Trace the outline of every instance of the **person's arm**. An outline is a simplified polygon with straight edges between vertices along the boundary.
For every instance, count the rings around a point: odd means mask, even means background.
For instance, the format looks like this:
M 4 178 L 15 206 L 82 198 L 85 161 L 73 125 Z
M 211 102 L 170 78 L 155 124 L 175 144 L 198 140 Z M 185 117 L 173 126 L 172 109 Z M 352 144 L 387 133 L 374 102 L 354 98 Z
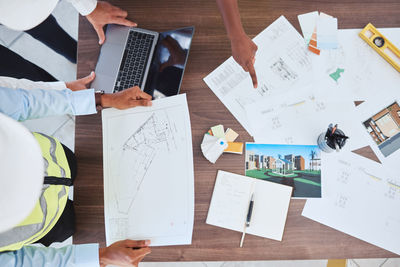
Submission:
M 61 248 L 26 246 L 16 251 L 6 252 L 0 253 L 0 266 L 16 267 L 29 266 L 65 266 L 88 267 L 99 266 L 99 248 L 98 244 L 84 244 L 82 245 L 69 245 Z
M 95 73 L 93 71 L 87 76 L 73 81 L 67 82 L 58 81 L 56 82 L 51 82 L 33 81 L 26 79 L 18 79 L 4 76 L 0 76 L 0 87 L 3 87 L 15 89 L 30 89 L 28 90 L 35 89 L 58 90 L 69 89 L 73 91 L 88 89 L 87 86 L 89 84 L 93 81 L 95 77 Z
M 96 32 L 99 38 L 99 45 L 103 44 L 105 40 L 105 36 L 103 27 L 108 24 L 115 24 L 127 26 L 136 28 L 137 24 L 133 22 L 126 19 L 128 13 L 124 10 L 103 1 L 89 0 L 68 0 L 78 11 L 82 16 L 85 16 L 92 25 Z
M 253 85 L 255 89 L 257 86 L 257 78 L 256 73 L 254 67 L 255 59 L 255 55 L 257 50 L 257 46 L 246 34 L 244 30 L 241 22 L 239 10 L 237 0 L 216 0 L 226 28 L 228 36 L 231 42 L 232 55 L 236 62 L 241 65 L 245 72 L 249 72 L 252 79 Z
M 67 89 L 61 91 L 36 89 L 32 90 L 14 89 L 0 87 L 0 112 L 1 112 L 19 121 L 49 116 L 69 114 L 74 115 L 84 115 L 96 113 L 96 106 L 94 89 L 90 89 L 75 91 Z M 133 87 L 113 94 L 105 94 L 101 95 L 99 104 L 103 107 L 112 107 L 120 109 L 124 109 L 137 106 L 151 106 L 151 96 L 141 91 L 139 87 Z
M 84 115 L 96 113 L 94 90 L 92 89 L 83 90 L 74 92 L 68 89 L 60 90 L 62 91 L 37 89 L 28 90 L 20 89 L 13 89 L 0 87 L 0 111 L 16 120 L 21 121 L 49 116 L 62 115 L 68 114 L 75 115 Z
M 106 266 L 109 265 L 137 267 L 139 263 L 147 254 L 151 253 L 151 249 L 148 247 L 151 241 L 147 240 L 133 241 L 135 240 L 123 240 L 114 243 L 108 247 L 104 248 L 99 248 L 98 244 L 69 245 L 61 248 L 26 246 L 16 251 L 6 252 L 0 253 L 0 266 L 14 267 L 35 266 L 82 267 Z
M 66 0 L 71 3 L 74 7 L 82 16 L 86 16 L 92 12 L 96 8 L 97 4 L 97 0 Z
M 10 77 L 2 76 L 0 76 L 0 87 L 5 87 L 15 89 L 47 89 L 58 90 L 62 90 L 67 88 L 65 83 L 60 81 L 54 82 L 47 82 L 33 81 L 26 79 L 18 79 Z

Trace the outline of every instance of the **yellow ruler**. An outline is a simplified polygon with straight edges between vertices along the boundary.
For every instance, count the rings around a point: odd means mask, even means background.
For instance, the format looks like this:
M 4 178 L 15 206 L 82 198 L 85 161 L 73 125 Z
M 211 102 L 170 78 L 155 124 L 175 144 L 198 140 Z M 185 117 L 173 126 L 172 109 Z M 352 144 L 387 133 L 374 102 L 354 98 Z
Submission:
M 395 46 L 384 36 L 370 23 L 358 34 L 365 41 L 376 51 L 387 61 L 398 71 L 400 72 L 400 50 Z

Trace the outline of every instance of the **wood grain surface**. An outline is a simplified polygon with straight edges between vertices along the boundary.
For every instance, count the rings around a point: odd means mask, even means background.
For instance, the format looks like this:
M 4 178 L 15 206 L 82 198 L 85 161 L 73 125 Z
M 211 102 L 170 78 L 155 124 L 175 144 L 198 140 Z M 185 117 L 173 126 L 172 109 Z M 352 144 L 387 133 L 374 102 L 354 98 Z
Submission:
M 279 242 L 250 235 L 246 236 L 244 248 L 239 248 L 241 233 L 223 229 L 205 224 L 206 217 L 216 176 L 217 170 L 224 170 L 244 175 L 244 155 L 223 155 L 215 165 L 209 163 L 202 155 L 200 149 L 203 134 L 213 125 L 222 124 L 235 130 L 240 134 L 238 142 L 254 141 L 201 79 L 207 75 L 231 55 L 230 44 L 214 0 L 173 0 L 138 1 L 112 1 L 112 3 L 129 11 L 129 19 L 138 23 L 139 27 L 160 31 L 193 25 L 196 29 L 181 89 L 182 94 L 187 92 L 192 128 L 195 178 L 195 219 L 192 246 L 157 247 L 152 249 L 152 253 L 145 258 L 146 261 L 215 261 L 347 258 L 375 258 L 392 257 L 396 255 L 301 216 L 305 200 L 291 200 L 283 241 Z M 283 14 L 300 31 L 296 15 L 317 10 L 325 12 L 338 18 L 339 28 L 362 28 L 371 21 L 376 27 L 400 27 L 400 0 L 338 0 L 334 1 L 328 0 L 305 1 L 295 0 L 242 0 L 239 4 L 243 24 L 248 36 L 253 37 Z M 77 219 L 77 231 L 74 237 L 74 243 L 100 242 L 101 246 L 105 246 L 103 191 L 102 130 L 100 114 L 96 115 L 76 117 L 76 154 L 78 161 L 78 176 L 76 182 L 74 195 Z M 81 16 L 79 26 L 78 63 L 78 77 L 83 77 L 95 69 L 99 51 L 97 36 L 88 21 Z M 368 153 L 367 147 L 361 153 Z

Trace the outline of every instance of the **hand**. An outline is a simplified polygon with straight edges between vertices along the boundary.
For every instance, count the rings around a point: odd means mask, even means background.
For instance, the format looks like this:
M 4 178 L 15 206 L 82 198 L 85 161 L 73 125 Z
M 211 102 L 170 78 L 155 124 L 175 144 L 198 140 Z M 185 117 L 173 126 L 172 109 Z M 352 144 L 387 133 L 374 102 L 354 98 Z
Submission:
M 241 65 L 245 72 L 249 72 L 255 89 L 258 86 L 256 73 L 254 67 L 255 59 L 255 55 L 257 50 L 257 46 L 246 34 L 242 34 L 237 38 L 232 38 L 231 43 L 232 54 L 237 63 Z
M 128 240 L 119 241 L 114 243 L 108 247 L 99 249 L 99 256 L 100 266 L 103 267 L 107 265 L 128 266 L 138 267 L 139 262 L 148 254 L 152 251 L 150 249 L 148 246 L 151 242 L 148 240 L 135 241 L 126 239 Z
M 68 82 L 65 83 L 67 88 L 68 88 L 73 91 L 84 90 L 82 89 L 87 89 L 87 85 L 89 85 L 95 78 L 95 73 L 92 71 L 89 75 L 85 77 L 74 81 Z
M 151 106 L 152 102 L 151 103 L 152 96 L 151 96 L 144 92 L 137 86 L 115 93 L 111 94 L 103 94 L 101 97 L 101 107 L 113 107 L 119 109 L 125 109 L 138 106 Z
M 86 16 L 88 20 L 92 25 L 96 32 L 99 38 L 99 45 L 103 44 L 105 40 L 105 36 L 104 32 L 103 27 L 108 24 L 116 24 L 123 25 L 136 28 L 137 24 L 126 19 L 128 13 L 121 9 L 106 2 L 98 1 L 95 9 L 90 14 Z

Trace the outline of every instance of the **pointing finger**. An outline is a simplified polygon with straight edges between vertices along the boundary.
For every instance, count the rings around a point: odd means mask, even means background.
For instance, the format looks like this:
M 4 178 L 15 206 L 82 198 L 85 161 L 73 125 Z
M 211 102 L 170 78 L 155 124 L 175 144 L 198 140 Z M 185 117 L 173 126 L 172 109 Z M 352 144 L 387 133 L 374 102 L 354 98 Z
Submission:
M 249 72 L 250 75 L 253 83 L 254 88 L 257 88 L 258 85 L 256 73 L 254 67 L 254 65 L 250 63 L 246 66 L 248 66 Z

